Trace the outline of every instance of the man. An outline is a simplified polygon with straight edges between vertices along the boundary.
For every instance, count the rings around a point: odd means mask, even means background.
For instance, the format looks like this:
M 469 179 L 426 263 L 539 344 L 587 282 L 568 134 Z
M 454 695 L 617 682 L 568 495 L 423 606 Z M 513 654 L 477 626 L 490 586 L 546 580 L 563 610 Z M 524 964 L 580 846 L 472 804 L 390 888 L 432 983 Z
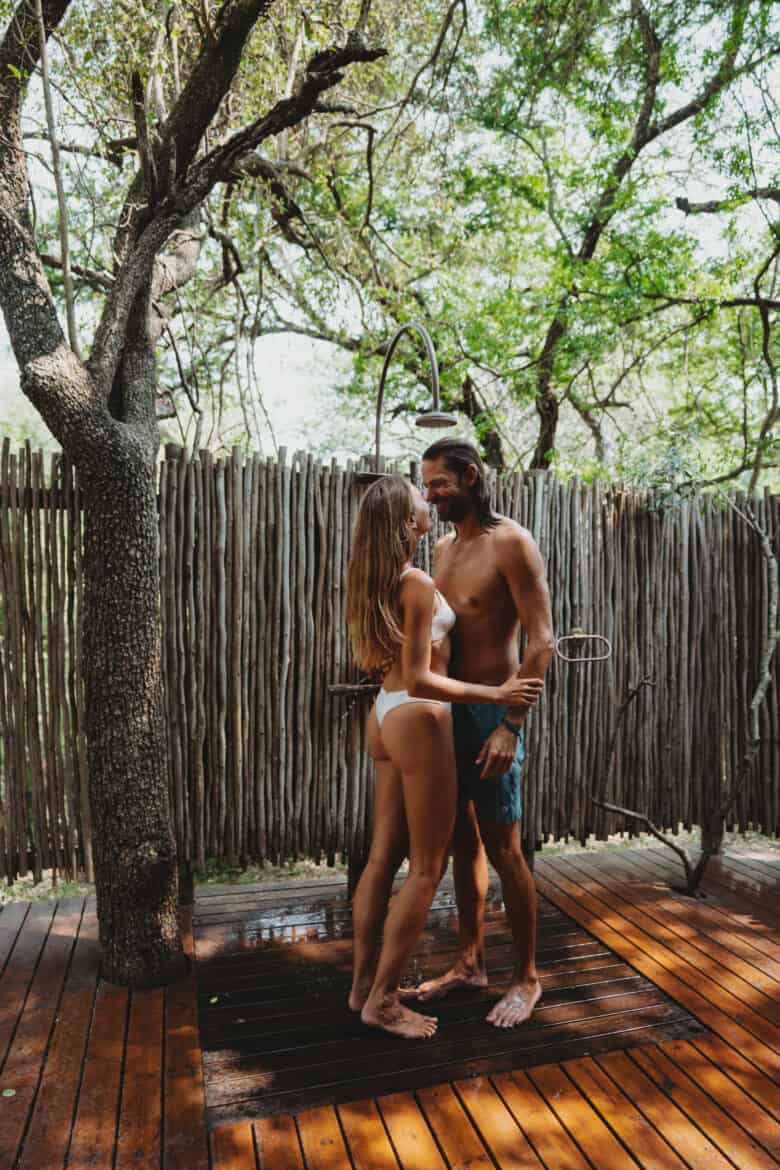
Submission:
M 423 482 L 429 502 L 436 507 L 440 520 L 453 522 L 455 530 L 437 542 L 434 557 L 434 579 L 456 613 L 450 674 L 462 680 L 495 685 L 517 671 L 524 677 L 543 678 L 554 650 L 549 593 L 539 550 L 530 533 L 512 520 L 492 513 L 482 461 L 475 447 L 458 439 L 444 439 L 429 447 L 422 459 Z M 542 992 L 535 964 L 536 890 L 522 853 L 519 821 L 521 810 L 520 773 L 525 753 L 524 726 L 529 710 L 452 704 L 459 785 L 458 813 L 453 841 L 454 880 L 459 917 L 459 954 L 454 966 L 441 977 L 422 984 L 416 991 L 419 1001 L 432 1001 L 459 987 L 487 985 L 483 948 L 484 912 L 488 883 L 485 852 L 499 876 L 513 943 L 513 970 L 509 989 L 486 1017 L 495 1027 L 512 1028 L 529 1018 Z M 528 639 L 521 667 L 518 654 L 518 636 L 521 625 Z

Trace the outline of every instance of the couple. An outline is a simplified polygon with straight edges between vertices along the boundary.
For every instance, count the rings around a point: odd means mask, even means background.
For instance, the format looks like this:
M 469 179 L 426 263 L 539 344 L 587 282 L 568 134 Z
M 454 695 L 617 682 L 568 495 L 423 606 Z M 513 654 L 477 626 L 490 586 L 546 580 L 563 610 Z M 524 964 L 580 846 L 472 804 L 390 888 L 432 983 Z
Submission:
M 524 722 L 543 688 L 542 680 L 553 651 L 549 595 L 539 550 L 527 530 L 491 511 L 483 463 L 474 446 L 457 439 L 444 439 L 424 452 L 422 468 L 427 501 L 456 529 L 437 543 L 434 555 L 435 582 L 411 563 L 418 541 L 432 527 L 429 507 L 422 495 L 402 477 L 385 477 L 368 488 L 358 512 L 348 576 L 347 617 L 355 660 L 366 670 L 383 670 L 383 685 L 368 720 L 368 746 L 376 765 L 375 819 L 370 855 L 354 896 L 354 976 L 348 1004 L 368 1024 L 408 1038 L 432 1037 L 437 1018 L 410 1009 L 408 1000 L 425 1003 L 460 987 L 484 987 L 487 983 L 483 952 L 483 921 L 488 882 L 486 853 L 501 879 L 503 898 L 513 939 L 513 970 L 510 988 L 486 1017 L 497 1027 L 513 1027 L 529 1017 L 542 992 L 535 967 L 535 889 L 520 846 L 520 772 L 524 754 Z M 402 996 L 398 982 L 423 927 L 452 844 L 459 923 L 459 955 L 451 971 Z M 387 911 L 395 872 L 408 854 L 409 875 Z M 519 666 L 517 641 L 521 624 L 528 638 L 523 664 Z

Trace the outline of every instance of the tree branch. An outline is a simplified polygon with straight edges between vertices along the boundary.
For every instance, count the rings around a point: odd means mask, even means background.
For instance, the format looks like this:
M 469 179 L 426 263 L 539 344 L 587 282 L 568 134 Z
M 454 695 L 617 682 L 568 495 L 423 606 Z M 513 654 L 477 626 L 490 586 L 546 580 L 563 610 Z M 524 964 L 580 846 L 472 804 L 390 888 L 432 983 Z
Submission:
M 23 0 L 14 11 L 0 46 L 0 112 L 9 109 L 7 103 L 18 106 L 39 60 L 41 42 L 38 32 L 38 19 L 35 0 Z M 71 0 L 42 0 L 42 14 L 46 37 L 62 22 Z M 0 120 L 5 121 L 4 113 Z
M 70 268 L 74 275 L 78 276 L 87 284 L 98 291 L 107 291 L 114 285 L 114 278 L 108 274 L 91 269 L 73 263 Z M 63 263 L 61 258 L 45 253 L 40 253 L 40 260 L 47 266 L 62 271 Z
M 740 73 L 744 73 L 757 66 L 759 62 L 746 63 L 739 71 L 735 70 L 735 64 L 743 40 L 746 21 L 750 6 L 749 0 L 738 0 L 734 3 L 729 31 L 725 43 L 724 51 L 717 69 L 699 92 L 697 96 L 648 128 L 644 141 L 649 142 L 660 136 L 703 111 L 712 100 Z M 780 53 L 780 47 L 775 47 L 769 55 Z
M 51 291 L 41 259 L 37 253 L 29 208 L 29 183 L 21 130 L 21 104 L 32 72 L 39 62 L 41 45 L 35 0 L 26 0 L 15 9 L 0 46 L 0 122 L 4 128 L 0 144 L 0 303 L 20 373 L 22 388 L 63 445 L 72 450 L 75 441 L 89 442 L 100 428 L 100 418 L 93 413 L 94 390 L 81 363 L 65 343 Z M 67 11 L 70 0 L 42 0 L 43 29 L 47 37 Z
M 705 214 L 716 213 L 726 210 L 732 210 L 743 204 L 753 200 L 771 200 L 780 203 L 780 187 L 757 187 L 728 198 L 692 203 L 685 197 L 677 197 L 675 201 L 676 207 L 686 214 Z
M 672 850 L 680 859 L 683 865 L 687 882 L 690 883 L 693 870 L 693 864 L 691 856 L 685 848 L 680 846 L 658 828 L 645 814 L 603 801 L 594 798 L 595 805 L 609 812 L 621 814 L 628 818 L 632 818 L 645 825 L 648 831 L 662 843 Z
M 339 70 L 350 63 L 373 61 L 386 54 L 386 49 L 369 49 L 350 34 L 345 46 L 318 54 L 309 65 L 299 91 L 291 98 L 281 100 L 266 114 L 209 152 L 184 174 L 177 161 L 179 180 L 164 194 L 150 220 L 148 208 L 142 201 L 141 218 L 132 200 L 143 196 L 143 183 L 136 180 L 125 203 L 125 213 L 137 235 L 129 255 L 131 230 L 126 227 L 119 243 L 122 262 L 115 285 L 106 301 L 96 333 L 89 365 L 90 371 L 98 384 L 105 388 L 112 384 L 124 330 L 137 294 L 149 278 L 154 258 L 170 234 L 194 208 L 200 205 L 218 182 L 229 179 L 242 159 L 268 138 L 308 117 L 321 93 L 337 84 L 344 76 Z M 225 6 L 231 10 L 251 9 L 256 18 L 269 5 L 258 0 L 238 0 Z M 202 101 L 193 120 L 201 124 L 204 105 Z M 182 103 L 188 94 L 195 101 L 189 81 L 182 93 Z M 242 24 L 239 29 L 242 47 L 249 30 Z M 211 88 L 204 107 L 209 108 L 214 96 Z M 171 117 L 175 123 L 181 102 L 177 103 Z M 158 160 L 158 174 L 167 173 Z M 194 73 L 201 73 L 200 61 Z M 231 41 L 231 52 L 235 52 L 235 44 Z

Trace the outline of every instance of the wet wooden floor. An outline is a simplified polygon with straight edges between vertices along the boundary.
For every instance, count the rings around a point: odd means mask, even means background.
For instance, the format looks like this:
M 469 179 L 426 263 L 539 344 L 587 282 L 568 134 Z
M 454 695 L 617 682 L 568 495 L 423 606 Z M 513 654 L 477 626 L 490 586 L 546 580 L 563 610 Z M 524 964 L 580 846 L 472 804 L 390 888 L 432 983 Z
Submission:
M 438 1083 L 700 1034 L 704 1028 L 692 1015 L 547 899 L 539 898 L 537 961 L 544 994 L 531 1023 L 514 1030 L 495 1029 L 484 1017 L 507 986 L 511 970 L 511 942 L 497 889 L 492 887 L 486 919 L 486 955 L 491 984 L 484 992 L 460 991 L 428 1009 L 440 1019 L 435 1038 L 415 1044 L 365 1027 L 346 1004 L 350 980 L 352 923 L 345 884 L 327 890 L 284 888 L 199 894 L 194 920 L 200 1024 L 209 1125 L 228 1118 L 265 1116 L 421 1088 Z M 412 958 L 406 980 L 415 983 L 445 971 L 455 957 L 457 922 L 451 883 L 444 882 L 436 898 L 425 933 Z
M 736 853 L 717 862 L 706 877 L 707 900 L 693 903 L 668 891 L 676 869 L 660 849 L 539 860 L 536 880 L 550 910 L 547 926 L 557 929 L 552 910 L 564 913 L 638 977 L 655 985 L 704 1028 L 697 1035 L 500 1071 L 489 1067 L 475 1076 L 445 1075 L 433 1085 L 372 1094 L 368 1081 L 361 1100 L 301 1108 L 272 1117 L 225 1122 L 207 1130 L 195 980 L 191 977 L 163 991 L 130 994 L 100 982 L 94 905 L 87 899 L 7 906 L 0 914 L 0 1170 L 375 1170 L 636 1170 L 760 1170 L 780 1164 L 780 860 L 775 852 Z M 287 946 L 348 947 L 348 937 L 314 938 L 315 923 L 281 923 L 268 917 L 259 937 L 288 933 Z M 306 929 L 310 935 L 292 944 L 289 934 Z M 279 1008 L 266 985 L 271 1014 Z M 373 1072 L 385 1066 L 380 1053 Z

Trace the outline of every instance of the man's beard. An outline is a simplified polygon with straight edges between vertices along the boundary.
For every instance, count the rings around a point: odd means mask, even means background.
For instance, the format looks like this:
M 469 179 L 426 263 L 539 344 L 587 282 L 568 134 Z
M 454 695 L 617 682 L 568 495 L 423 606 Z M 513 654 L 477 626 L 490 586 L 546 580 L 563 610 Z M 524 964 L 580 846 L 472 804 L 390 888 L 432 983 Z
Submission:
M 469 512 L 471 507 L 470 502 L 467 498 L 458 497 L 454 497 L 444 501 L 440 504 L 436 504 L 439 517 L 442 521 L 458 523 L 465 519 Z

